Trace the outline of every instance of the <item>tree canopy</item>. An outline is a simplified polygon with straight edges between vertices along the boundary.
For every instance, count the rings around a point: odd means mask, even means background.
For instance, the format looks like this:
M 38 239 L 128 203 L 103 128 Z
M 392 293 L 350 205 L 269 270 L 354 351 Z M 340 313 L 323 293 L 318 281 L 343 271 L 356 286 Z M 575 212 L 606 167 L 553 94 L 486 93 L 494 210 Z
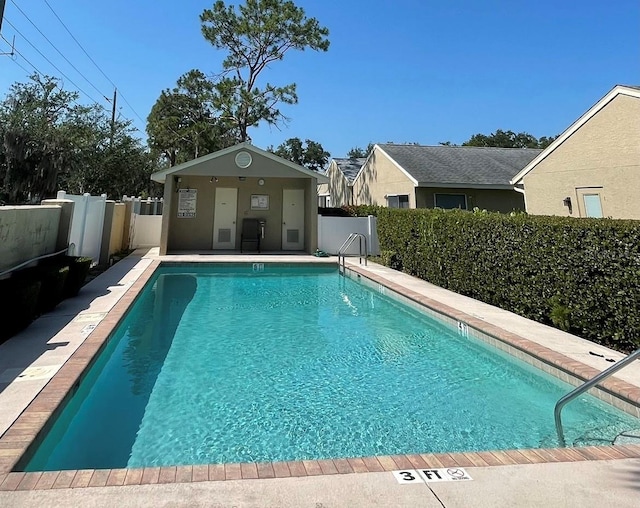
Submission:
M 321 144 L 317 142 L 308 139 L 303 142 L 298 138 L 290 138 L 276 148 L 269 147 L 268 150 L 281 157 L 314 171 L 319 171 L 323 169 L 328 162 L 330 156 L 329 152 L 325 151 Z
M 139 140 L 133 137 L 128 122 L 115 121 L 112 126 L 110 115 L 97 105 L 84 106 L 77 103 L 78 93 L 64 90 L 56 78 L 34 74 L 27 83 L 14 83 L 7 94 L 0 102 L 0 191 L 3 201 L 13 203 L 36 202 L 44 198 L 55 196 L 56 192 L 63 189 L 73 193 L 105 193 L 113 199 L 125 194 L 136 194 L 150 191 L 151 159 Z
M 365 158 L 370 154 L 374 147 L 374 143 L 368 143 L 366 150 L 356 146 L 350 149 L 346 156 L 349 158 Z
M 538 139 L 529 133 L 523 132 L 517 134 L 512 131 L 504 131 L 499 129 L 495 132 L 488 135 L 480 134 L 475 134 L 467 141 L 461 144 L 464 146 L 492 147 L 513 148 L 546 148 L 549 144 L 555 140 L 557 136 L 549 137 L 542 137 Z M 449 145 L 449 142 L 439 143 L 445 145 Z
M 223 120 L 237 129 L 239 142 L 249 140 L 248 128 L 257 126 L 262 120 L 271 125 L 277 125 L 287 119 L 279 108 L 279 104 L 297 104 L 296 83 L 280 86 L 267 83 L 259 87 L 258 79 L 269 65 L 284 58 L 285 54 L 291 50 L 303 51 L 308 48 L 318 51 L 325 51 L 329 48 L 328 29 L 321 26 L 316 19 L 306 17 L 304 10 L 291 1 L 277 0 L 246 0 L 245 4 L 227 6 L 224 1 L 219 0 L 209 9 L 204 10 L 200 17 L 202 34 L 214 47 L 227 53 L 222 65 L 223 71 L 220 78 L 215 84 L 216 94 L 215 105 Z
M 171 166 L 178 164 L 235 144 L 238 139 L 238 132 L 231 123 L 222 120 L 216 106 L 217 100 L 214 83 L 198 70 L 191 70 L 180 77 L 173 89 L 162 90 L 147 119 L 148 146 Z

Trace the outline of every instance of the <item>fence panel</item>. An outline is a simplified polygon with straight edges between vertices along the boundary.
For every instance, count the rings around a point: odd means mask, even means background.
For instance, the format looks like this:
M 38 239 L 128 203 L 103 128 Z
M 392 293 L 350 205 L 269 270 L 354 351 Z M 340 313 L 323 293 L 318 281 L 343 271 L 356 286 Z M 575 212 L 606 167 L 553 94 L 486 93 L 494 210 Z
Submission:
M 376 227 L 377 224 L 376 217 L 372 216 L 364 217 L 331 217 L 318 215 L 318 241 L 319 249 L 333 255 L 337 254 L 340 247 L 351 233 L 357 233 L 365 235 L 367 239 L 367 246 L 368 254 L 373 255 L 379 255 L 379 246 Z M 357 239 L 346 252 L 349 254 L 359 254 L 359 242 Z
M 56 199 L 66 199 L 74 202 L 74 207 L 70 237 L 70 243 L 74 244 L 74 248 L 70 251 L 73 255 L 91 257 L 96 263 L 99 262 L 105 214 L 106 202 L 106 194 L 99 196 L 91 196 L 90 194 L 78 195 L 70 195 L 63 191 L 59 191 Z
M 132 202 L 132 213 L 139 215 L 162 215 L 163 207 L 163 198 L 147 198 L 135 197 L 124 195 L 121 201 L 125 202 L 129 201 Z
M 156 247 L 160 245 L 160 239 L 162 219 L 162 215 L 146 215 L 132 214 L 131 224 L 130 249 Z

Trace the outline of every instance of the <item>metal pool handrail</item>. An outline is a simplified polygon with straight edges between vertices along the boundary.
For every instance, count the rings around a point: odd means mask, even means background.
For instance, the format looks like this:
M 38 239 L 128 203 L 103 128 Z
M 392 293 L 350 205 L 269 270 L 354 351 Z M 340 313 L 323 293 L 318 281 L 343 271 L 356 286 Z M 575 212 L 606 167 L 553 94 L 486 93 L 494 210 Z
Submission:
M 50 257 L 52 257 L 60 254 L 66 252 L 74 247 L 73 242 L 67 247 L 57 252 L 47 254 L 39 256 L 21 263 L 6 270 L 0 272 L 0 277 L 10 273 L 19 269 L 33 262 Z
M 610 367 L 565 395 L 556 403 L 554 411 L 556 429 L 560 446 L 566 447 L 563 429 L 561 419 L 561 412 L 563 407 L 569 402 L 627 365 L 640 357 L 640 348 Z
M 367 243 L 367 239 L 364 234 L 356 233 L 350 233 L 346 240 L 345 240 L 340 248 L 339 247 L 338 254 L 339 272 L 340 274 L 341 256 L 342 258 L 342 273 L 344 276 L 345 270 L 345 265 L 346 251 L 357 238 L 359 238 L 359 261 L 361 265 L 363 256 L 364 258 L 364 263 L 367 267 L 367 258 L 368 254 Z M 362 241 L 364 238 L 364 254 L 362 248 Z

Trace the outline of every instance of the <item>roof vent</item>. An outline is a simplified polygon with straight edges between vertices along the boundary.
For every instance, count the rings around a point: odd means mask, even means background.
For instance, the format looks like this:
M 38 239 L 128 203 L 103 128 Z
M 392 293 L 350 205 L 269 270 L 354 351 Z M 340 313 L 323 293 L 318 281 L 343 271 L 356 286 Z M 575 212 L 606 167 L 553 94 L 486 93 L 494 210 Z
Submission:
M 235 158 L 235 162 L 237 166 L 243 169 L 244 169 L 250 166 L 252 162 L 252 157 L 250 153 L 245 151 L 240 151 L 242 152 L 238 152 Z

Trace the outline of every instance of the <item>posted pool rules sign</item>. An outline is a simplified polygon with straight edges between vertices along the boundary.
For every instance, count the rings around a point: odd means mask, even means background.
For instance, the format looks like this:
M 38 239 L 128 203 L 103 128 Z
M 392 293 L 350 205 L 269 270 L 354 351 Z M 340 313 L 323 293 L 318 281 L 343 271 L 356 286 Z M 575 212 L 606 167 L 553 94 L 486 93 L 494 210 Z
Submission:
M 452 467 L 453 468 L 425 469 L 414 470 L 412 469 L 408 470 L 392 471 L 399 484 L 419 484 L 424 482 L 463 481 L 468 481 L 473 480 L 463 468 Z

